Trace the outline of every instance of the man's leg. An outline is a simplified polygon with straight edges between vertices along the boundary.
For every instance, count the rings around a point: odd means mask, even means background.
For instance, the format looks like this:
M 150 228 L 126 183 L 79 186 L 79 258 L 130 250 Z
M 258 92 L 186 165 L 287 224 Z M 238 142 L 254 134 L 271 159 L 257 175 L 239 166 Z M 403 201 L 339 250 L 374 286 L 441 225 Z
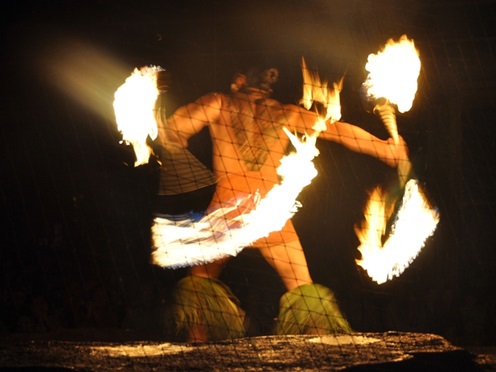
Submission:
M 190 268 L 189 273 L 194 276 L 210 279 L 217 279 L 220 275 L 226 263 L 227 259 L 224 259 L 207 264 L 195 266 Z M 204 342 L 208 341 L 208 329 L 205 324 L 198 324 L 190 327 L 188 334 L 187 342 Z
M 301 242 L 297 239 L 286 243 L 265 247 L 260 249 L 263 256 L 279 275 L 288 291 L 282 296 L 280 303 L 280 309 L 275 331 L 279 334 L 314 334 L 351 333 L 351 328 L 347 321 L 340 312 L 337 302 L 331 290 L 321 285 L 313 283 L 309 271 Z M 291 235 L 292 225 L 285 228 L 279 237 L 294 238 L 297 233 Z M 273 235 L 269 237 L 269 242 L 274 242 L 277 237 Z
M 312 280 L 310 275 L 302 245 L 299 240 L 296 240 L 287 244 L 283 244 L 267 248 L 261 248 L 260 251 L 265 260 L 270 264 L 279 275 L 284 285 L 288 291 L 292 290 L 302 285 L 311 284 Z

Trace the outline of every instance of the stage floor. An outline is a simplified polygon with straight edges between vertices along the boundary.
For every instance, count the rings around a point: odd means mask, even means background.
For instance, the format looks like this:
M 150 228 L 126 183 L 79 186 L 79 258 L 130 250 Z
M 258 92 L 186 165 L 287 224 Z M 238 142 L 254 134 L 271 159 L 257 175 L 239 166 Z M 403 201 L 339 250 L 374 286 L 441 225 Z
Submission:
M 232 341 L 200 344 L 175 343 L 155 341 L 90 341 L 31 339 L 4 336 L 0 341 L 0 371 L 12 370 L 97 371 L 183 371 L 188 370 L 233 371 L 496 371 L 496 357 L 494 353 L 474 353 L 452 345 L 440 336 L 430 334 L 388 332 L 384 333 L 358 333 L 348 336 L 267 336 L 237 339 Z

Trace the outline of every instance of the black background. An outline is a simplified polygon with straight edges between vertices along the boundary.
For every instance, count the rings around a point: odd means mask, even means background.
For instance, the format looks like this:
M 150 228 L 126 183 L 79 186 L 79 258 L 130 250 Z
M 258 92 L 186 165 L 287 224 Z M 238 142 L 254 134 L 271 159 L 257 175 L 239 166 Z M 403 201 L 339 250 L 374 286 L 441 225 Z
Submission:
M 496 66 L 494 1 L 306 1 L 283 1 L 140 1 L 85 1 L 28 1 L 2 5 L 0 110 L 1 114 L 1 258 L 4 305 L 8 307 L 11 288 L 24 288 L 28 294 L 42 293 L 50 300 L 55 287 L 75 299 L 96 285 L 111 293 L 124 308 L 139 294 L 142 283 L 159 283 L 166 299 L 176 280 L 184 274 L 184 270 L 166 270 L 149 265 L 149 216 L 153 178 L 149 168 L 133 169 L 124 164 L 130 160 L 130 149 L 120 145 L 112 109 L 113 93 L 136 66 L 159 65 L 171 72 L 171 84 L 165 104 L 169 111 L 210 91 L 227 91 L 234 72 L 253 65 L 278 67 L 281 75 L 273 96 L 284 102 L 297 102 L 301 93 L 300 57 L 331 82 L 346 74 L 342 98 L 343 120 L 357 124 L 384 139 L 388 136 L 378 119 L 363 110 L 358 91 L 366 75 L 364 67 L 368 55 L 377 51 L 390 38 L 398 39 L 403 33 L 414 40 L 422 62 L 419 88 L 412 110 L 398 116 L 399 131 L 407 141 L 415 171 L 442 215 L 438 230 L 404 275 L 380 286 L 374 283 L 356 264 L 358 242 L 352 229 L 362 218 L 368 189 L 394 178 L 395 172 L 371 158 L 354 154 L 332 143 L 318 142 L 321 154 L 316 161 L 320 176 L 301 194 L 302 208 L 293 219 L 305 248 L 313 279 L 334 289 L 354 328 L 367 332 L 397 328 L 442 333 L 457 343 L 494 343 L 495 273 L 496 256 L 494 252 L 495 200 L 494 138 Z M 223 275 L 253 318 L 260 319 L 258 333 L 267 333 L 283 289 L 277 277 L 254 252 L 244 252 L 230 264 Z M 208 165 L 209 141 L 205 132 L 191 142 L 191 151 Z M 6 317 L 4 328 L 12 332 L 11 318 Z M 467 329 L 481 328 L 476 339 Z

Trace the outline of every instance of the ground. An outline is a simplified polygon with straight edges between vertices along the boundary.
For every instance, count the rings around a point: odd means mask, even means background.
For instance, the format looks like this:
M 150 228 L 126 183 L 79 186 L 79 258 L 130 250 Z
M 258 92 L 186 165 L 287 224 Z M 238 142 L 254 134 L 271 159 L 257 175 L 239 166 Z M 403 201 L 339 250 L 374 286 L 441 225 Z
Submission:
M 163 370 L 276 371 L 428 371 L 496 371 L 496 355 L 488 353 L 476 354 L 452 345 L 443 338 L 432 334 L 387 332 L 383 333 L 356 333 L 352 335 L 315 337 L 311 336 L 268 336 L 238 339 L 231 341 L 199 344 L 174 343 L 155 341 L 114 341 L 119 338 L 133 339 L 132 335 L 121 334 L 95 341 L 75 341 L 71 335 L 65 340 L 30 339 L 10 337 L 0 340 L 0 371 L 11 370 L 46 370 L 97 371 L 114 370 L 154 371 Z

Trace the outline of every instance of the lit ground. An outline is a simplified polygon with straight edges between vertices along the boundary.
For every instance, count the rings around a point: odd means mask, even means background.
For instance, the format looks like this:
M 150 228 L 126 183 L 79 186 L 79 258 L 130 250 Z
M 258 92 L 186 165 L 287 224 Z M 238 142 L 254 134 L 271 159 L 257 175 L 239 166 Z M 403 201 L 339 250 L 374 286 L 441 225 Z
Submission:
M 301 336 L 288 336 L 282 337 L 270 336 L 239 339 L 230 341 L 197 345 L 152 341 L 84 341 L 64 340 L 54 341 L 16 337 L 5 337 L 0 340 L 0 371 L 9 370 L 105 371 L 110 370 L 155 371 L 196 370 L 234 371 L 403 371 L 496 371 L 496 358 L 493 350 L 486 350 L 476 354 L 452 345 L 440 336 L 428 334 L 388 332 L 384 333 L 357 333 L 351 336 L 329 336 L 323 337 Z

